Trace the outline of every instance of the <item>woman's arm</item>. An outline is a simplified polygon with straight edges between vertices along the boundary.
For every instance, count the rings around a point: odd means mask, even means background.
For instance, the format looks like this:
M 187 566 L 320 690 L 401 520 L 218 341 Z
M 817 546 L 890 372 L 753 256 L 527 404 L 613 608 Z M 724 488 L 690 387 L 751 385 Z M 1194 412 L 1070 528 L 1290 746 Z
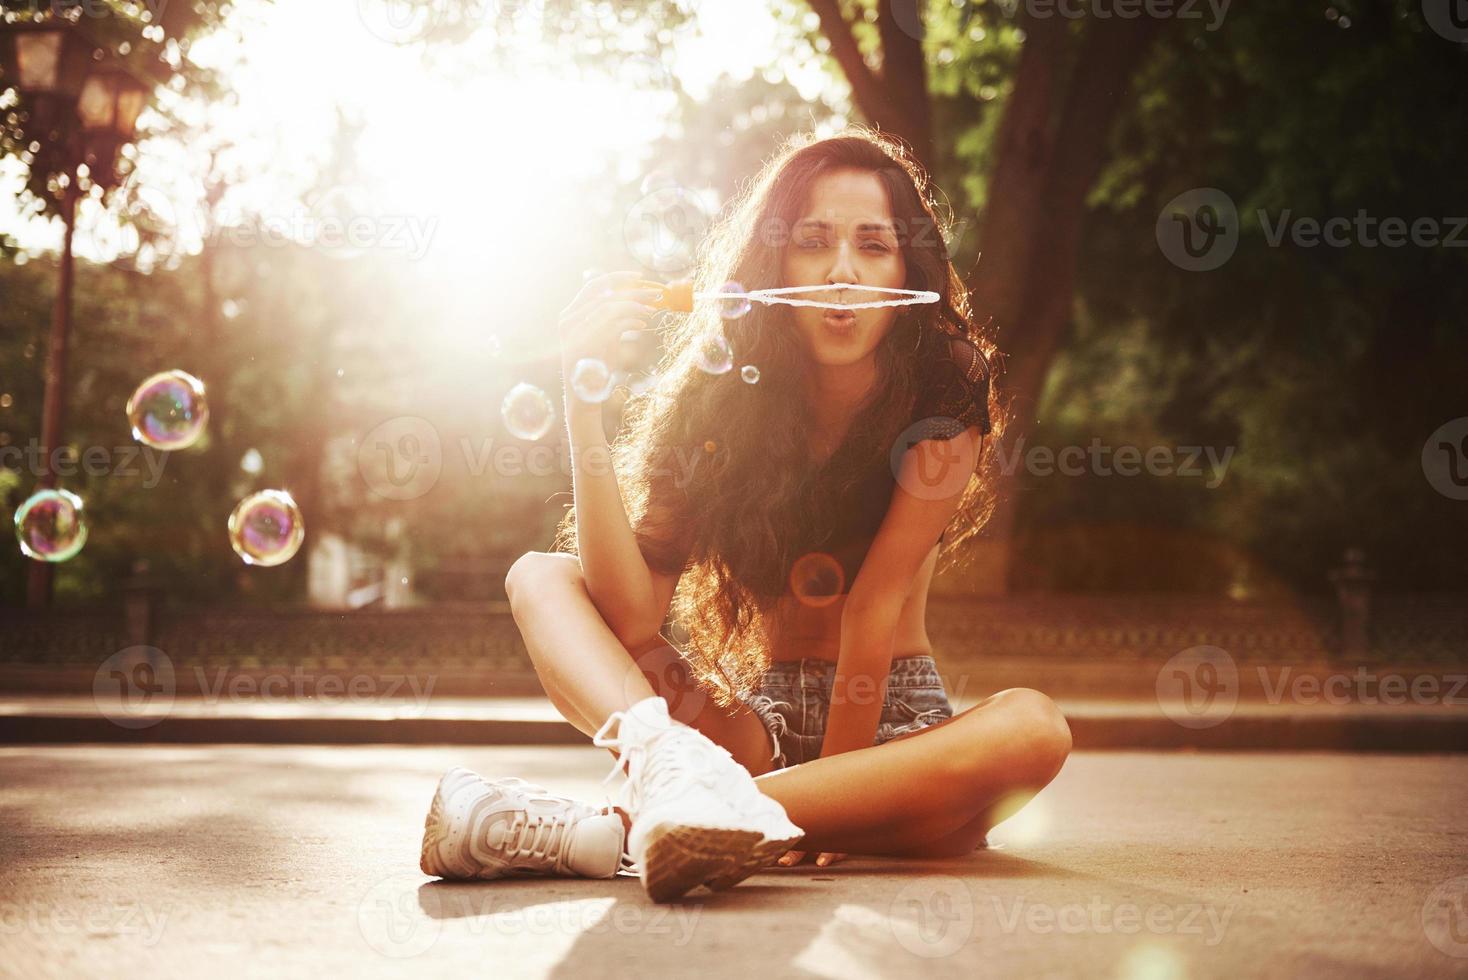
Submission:
M 979 426 L 971 426 L 951 439 L 923 439 L 905 453 L 890 504 L 848 596 L 842 614 L 840 644 L 827 727 L 821 753 L 823 757 L 873 745 L 880 720 L 898 620 L 918 572 L 927 559 L 935 541 L 956 513 L 969 477 L 978 464 L 980 440 Z
M 577 548 L 588 593 L 610 629 L 631 650 L 658 633 L 678 576 L 655 576 L 641 552 L 627 516 L 602 423 L 600 404 L 581 403 L 573 394 L 567 394 L 566 409 L 570 439 Z
M 658 632 L 676 577 L 654 576 L 640 549 L 626 513 L 602 420 L 602 403 L 583 401 L 571 388 L 576 363 L 586 356 L 612 363 L 615 341 L 623 330 L 644 326 L 640 319 L 653 311 L 642 291 L 616 293 L 616 288 L 635 277 L 632 273 L 610 273 L 588 281 L 562 314 L 559 323 L 563 376 L 563 401 L 569 434 L 577 549 L 588 593 L 608 626 L 629 649 Z

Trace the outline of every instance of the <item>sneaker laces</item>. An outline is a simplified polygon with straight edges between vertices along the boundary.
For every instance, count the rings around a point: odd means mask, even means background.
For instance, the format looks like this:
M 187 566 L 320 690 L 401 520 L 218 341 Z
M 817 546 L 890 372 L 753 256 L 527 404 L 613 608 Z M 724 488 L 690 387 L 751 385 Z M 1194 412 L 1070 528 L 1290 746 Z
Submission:
M 626 779 L 612 803 L 620 807 L 635 819 L 645 799 L 670 786 L 691 780 L 701 783 L 717 792 L 720 780 L 711 767 L 701 763 L 703 745 L 698 745 L 697 730 L 685 725 L 676 725 L 643 741 L 629 743 L 621 737 L 620 723 L 626 712 L 614 712 L 593 737 L 593 745 L 618 749 L 618 760 L 602 782 L 603 787 L 626 768 Z M 614 722 L 618 722 L 618 735 L 610 737 L 607 733 Z
M 577 814 L 539 814 L 532 816 L 523 810 L 514 814 L 508 826 L 497 825 L 490 829 L 489 844 L 500 851 L 507 860 L 530 859 L 543 865 L 549 862 L 551 867 L 557 866 L 561 858 L 560 849 L 567 838 L 570 825 L 581 818 Z

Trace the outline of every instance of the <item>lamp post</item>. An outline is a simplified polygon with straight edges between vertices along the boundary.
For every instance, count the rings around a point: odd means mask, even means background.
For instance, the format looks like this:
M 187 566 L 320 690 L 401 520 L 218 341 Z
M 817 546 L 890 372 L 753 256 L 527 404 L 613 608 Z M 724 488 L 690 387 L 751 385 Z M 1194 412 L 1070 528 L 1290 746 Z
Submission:
M 80 164 L 87 163 L 89 179 L 106 191 L 117 185 L 115 166 L 118 149 L 134 139 L 136 123 L 152 86 L 115 62 L 107 61 L 108 52 L 78 25 L 60 17 L 0 23 L 0 63 L 6 86 L 15 88 L 27 110 L 23 130 L 41 145 L 31 165 L 57 177 L 61 192 L 59 209 L 64 231 L 46 365 L 41 438 L 39 488 L 56 487 L 53 454 L 62 441 L 65 418 L 68 342 L 72 307 L 73 241 Z M 52 592 L 52 566 L 37 560 L 30 565 L 27 598 L 32 609 L 49 605 Z

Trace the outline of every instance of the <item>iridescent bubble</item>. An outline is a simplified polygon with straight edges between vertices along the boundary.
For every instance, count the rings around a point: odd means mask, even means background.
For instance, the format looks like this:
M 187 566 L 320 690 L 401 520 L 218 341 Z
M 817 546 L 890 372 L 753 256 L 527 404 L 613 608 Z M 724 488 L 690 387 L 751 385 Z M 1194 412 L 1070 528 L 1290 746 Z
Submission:
M 555 420 L 555 411 L 552 401 L 542 389 L 527 382 L 520 382 L 510 389 L 502 401 L 501 414 L 506 428 L 516 437 L 527 440 L 537 440 L 549 431 Z
M 844 588 L 844 569 L 832 555 L 822 552 L 812 552 L 802 556 L 793 564 L 789 579 L 791 591 L 800 602 L 810 607 L 821 607 L 831 604 L 839 598 Z
M 760 370 L 754 365 L 746 365 L 741 368 L 741 377 L 746 383 L 753 384 L 757 383 L 760 378 Z
M 724 374 L 732 369 L 734 360 L 732 351 L 728 342 L 721 332 L 708 332 L 696 342 L 696 362 L 701 369 L 712 374 Z
M 73 557 L 82 549 L 87 537 L 82 500 L 69 490 L 43 489 L 32 494 L 15 513 L 14 518 L 17 537 L 22 553 L 35 560 L 53 562 L 65 561 Z
M 230 543 L 235 552 L 248 564 L 268 567 L 283 564 L 295 555 L 304 539 L 304 525 L 301 512 L 288 491 L 268 489 L 251 494 L 238 503 L 227 522 Z
M 743 295 L 746 291 L 741 283 L 731 281 L 724 284 L 717 292 L 723 293 L 738 294 L 725 299 L 716 300 L 717 308 L 720 316 L 726 320 L 741 318 L 751 310 L 751 302 L 747 296 Z
M 613 387 L 612 373 L 604 362 L 595 358 L 580 358 L 574 366 L 571 381 L 573 391 L 578 398 L 587 403 L 604 403 L 610 395 Z
M 181 370 L 170 370 L 153 375 L 142 382 L 127 401 L 126 412 L 134 438 L 148 446 L 162 450 L 178 450 L 192 445 L 204 432 L 209 414 L 204 385 L 199 379 Z

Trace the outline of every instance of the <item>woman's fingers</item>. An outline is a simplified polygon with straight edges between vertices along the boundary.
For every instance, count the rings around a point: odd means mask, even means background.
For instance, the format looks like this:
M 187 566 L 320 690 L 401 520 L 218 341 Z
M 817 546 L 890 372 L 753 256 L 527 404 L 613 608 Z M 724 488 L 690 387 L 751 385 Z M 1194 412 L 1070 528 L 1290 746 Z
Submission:
M 563 317 L 573 314 L 584 307 L 608 296 L 627 284 L 641 278 L 636 271 L 620 271 L 600 275 L 586 281 L 576 295 L 562 312 Z M 657 291 L 647 290 L 655 296 Z
M 816 864 L 819 866 L 829 866 L 845 858 L 847 855 L 843 853 L 829 852 L 822 852 L 817 859 Z
M 793 866 L 799 863 L 803 859 L 807 852 L 796 850 L 790 850 L 778 860 L 778 864 L 782 866 Z

